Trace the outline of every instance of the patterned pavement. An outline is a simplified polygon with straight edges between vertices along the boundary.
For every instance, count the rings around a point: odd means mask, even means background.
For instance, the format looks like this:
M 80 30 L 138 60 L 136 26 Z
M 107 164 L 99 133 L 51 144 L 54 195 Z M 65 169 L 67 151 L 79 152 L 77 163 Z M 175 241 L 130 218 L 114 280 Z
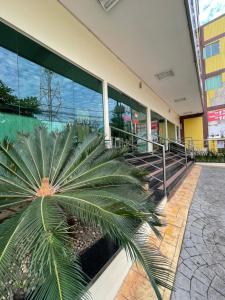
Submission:
M 171 268 L 175 271 L 178 261 L 186 224 L 189 209 L 195 190 L 201 171 L 201 166 L 195 165 L 175 193 L 167 203 L 164 211 L 166 218 L 167 226 L 161 229 L 162 239 L 160 242 L 153 237 L 149 236 L 149 242 L 156 245 L 160 250 L 171 262 Z M 155 300 L 156 297 L 145 273 L 141 267 L 134 264 L 130 270 L 121 287 L 115 299 L 116 300 Z M 161 292 L 164 300 L 170 299 L 171 291 L 162 288 Z M 183 297 L 174 299 L 183 300 Z
M 174 287 L 175 289 L 170 300 L 207 300 L 205 299 L 216 300 L 225 299 L 225 168 L 203 167 L 189 213 L 188 219 L 176 274 Z

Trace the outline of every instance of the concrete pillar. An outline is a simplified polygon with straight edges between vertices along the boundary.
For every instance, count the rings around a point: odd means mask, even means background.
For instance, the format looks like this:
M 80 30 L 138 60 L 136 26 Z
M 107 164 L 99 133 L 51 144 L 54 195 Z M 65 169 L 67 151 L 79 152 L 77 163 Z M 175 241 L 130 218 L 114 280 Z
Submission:
M 180 142 L 182 142 L 181 139 L 181 126 L 180 125 L 176 126 L 178 127 L 178 138 Z
M 165 140 L 166 138 L 165 143 L 165 149 L 168 150 L 168 123 L 166 118 L 165 120 Z
M 174 124 L 175 130 L 175 141 L 179 140 L 178 139 L 177 130 L 177 125 Z
M 104 133 L 106 145 L 106 147 L 111 148 L 111 133 L 109 123 L 109 111 L 108 94 L 108 86 L 107 81 L 104 80 L 102 84 L 103 86 L 103 110 L 104 128 Z
M 148 106 L 146 112 L 147 110 L 147 139 L 150 140 L 151 140 L 151 111 L 149 107 Z M 153 150 L 153 145 L 150 143 L 148 143 L 147 147 L 147 151 L 150 152 L 154 151 Z

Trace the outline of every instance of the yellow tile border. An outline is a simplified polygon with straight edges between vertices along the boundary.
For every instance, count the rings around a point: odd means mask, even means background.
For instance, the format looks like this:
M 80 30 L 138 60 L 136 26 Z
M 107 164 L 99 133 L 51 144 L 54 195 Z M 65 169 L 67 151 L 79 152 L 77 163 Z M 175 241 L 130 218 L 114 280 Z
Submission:
M 160 250 L 171 262 L 171 269 L 174 270 L 174 276 L 177 265 L 181 248 L 186 225 L 189 209 L 196 187 L 201 171 L 201 165 L 194 165 L 192 169 L 174 194 L 167 203 L 164 210 L 166 217 L 167 227 L 160 229 L 163 237 L 161 241 L 156 240 L 155 236 L 150 237 L 151 241 L 155 243 Z M 144 271 L 141 267 L 134 264 L 131 268 L 118 293 L 114 300 L 149 300 L 147 299 L 155 300 L 157 299 Z M 171 291 L 167 289 L 160 289 L 164 300 L 169 300 L 171 295 Z

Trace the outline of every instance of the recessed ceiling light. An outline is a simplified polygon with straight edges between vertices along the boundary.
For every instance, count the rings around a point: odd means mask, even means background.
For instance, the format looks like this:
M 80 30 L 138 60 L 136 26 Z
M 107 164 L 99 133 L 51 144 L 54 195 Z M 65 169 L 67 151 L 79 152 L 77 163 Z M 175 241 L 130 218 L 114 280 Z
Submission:
M 120 0 L 98 0 L 102 6 L 104 10 L 108 12 L 108 11 L 114 7 Z
M 161 80 L 166 78 L 169 77 L 175 76 L 175 75 L 172 69 L 168 70 L 161 72 L 157 74 L 155 74 L 155 77 L 159 79 L 157 80 Z
M 174 99 L 174 102 L 178 103 L 176 102 L 182 102 L 187 100 L 184 96 L 183 98 Z

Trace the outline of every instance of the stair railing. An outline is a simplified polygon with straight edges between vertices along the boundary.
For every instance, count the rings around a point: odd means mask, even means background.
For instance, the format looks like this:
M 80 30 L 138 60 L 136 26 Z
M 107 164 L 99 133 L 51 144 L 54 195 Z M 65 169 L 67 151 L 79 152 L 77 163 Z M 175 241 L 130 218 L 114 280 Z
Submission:
M 146 143 L 146 145 L 151 145 L 152 147 L 155 146 L 162 150 L 162 157 L 158 155 L 155 152 L 154 156 L 158 157 L 163 160 L 162 161 L 163 175 L 163 180 L 160 180 L 160 179 L 150 175 L 150 177 L 151 177 L 158 180 L 159 181 L 163 184 L 164 192 L 165 197 L 167 195 L 166 180 L 166 159 L 165 146 L 161 144 L 139 136 L 137 135 L 118 128 L 111 126 L 110 127 L 111 131 L 115 131 L 121 134 L 122 135 L 128 136 L 132 138 L 132 142 L 131 143 L 127 141 L 124 137 L 118 137 L 115 141 L 115 145 L 121 147 L 126 146 L 130 147 L 134 149 L 138 152 L 140 152 L 140 147 L 133 142 L 134 140 L 138 141 L 139 140 Z M 153 154 L 153 152 L 148 151 L 148 149 L 144 152 L 148 152 Z M 154 165 L 149 162 L 148 161 L 149 165 Z M 116 136 L 111 138 L 116 139 Z M 137 155 L 135 157 L 138 159 Z M 153 166 L 156 167 L 157 169 L 157 166 Z
M 188 165 L 188 159 L 187 161 L 188 155 L 187 146 L 186 148 L 185 144 L 178 142 L 178 141 L 163 137 L 159 136 L 158 137 L 160 141 L 162 140 L 165 145 L 168 145 L 168 149 L 169 151 L 173 150 L 173 151 L 175 150 L 179 156 L 180 153 L 181 155 L 183 154 L 185 158 L 186 169 Z M 175 147 L 171 144 L 174 144 L 178 146 L 179 147 Z M 178 148 L 180 147 L 181 149 Z

